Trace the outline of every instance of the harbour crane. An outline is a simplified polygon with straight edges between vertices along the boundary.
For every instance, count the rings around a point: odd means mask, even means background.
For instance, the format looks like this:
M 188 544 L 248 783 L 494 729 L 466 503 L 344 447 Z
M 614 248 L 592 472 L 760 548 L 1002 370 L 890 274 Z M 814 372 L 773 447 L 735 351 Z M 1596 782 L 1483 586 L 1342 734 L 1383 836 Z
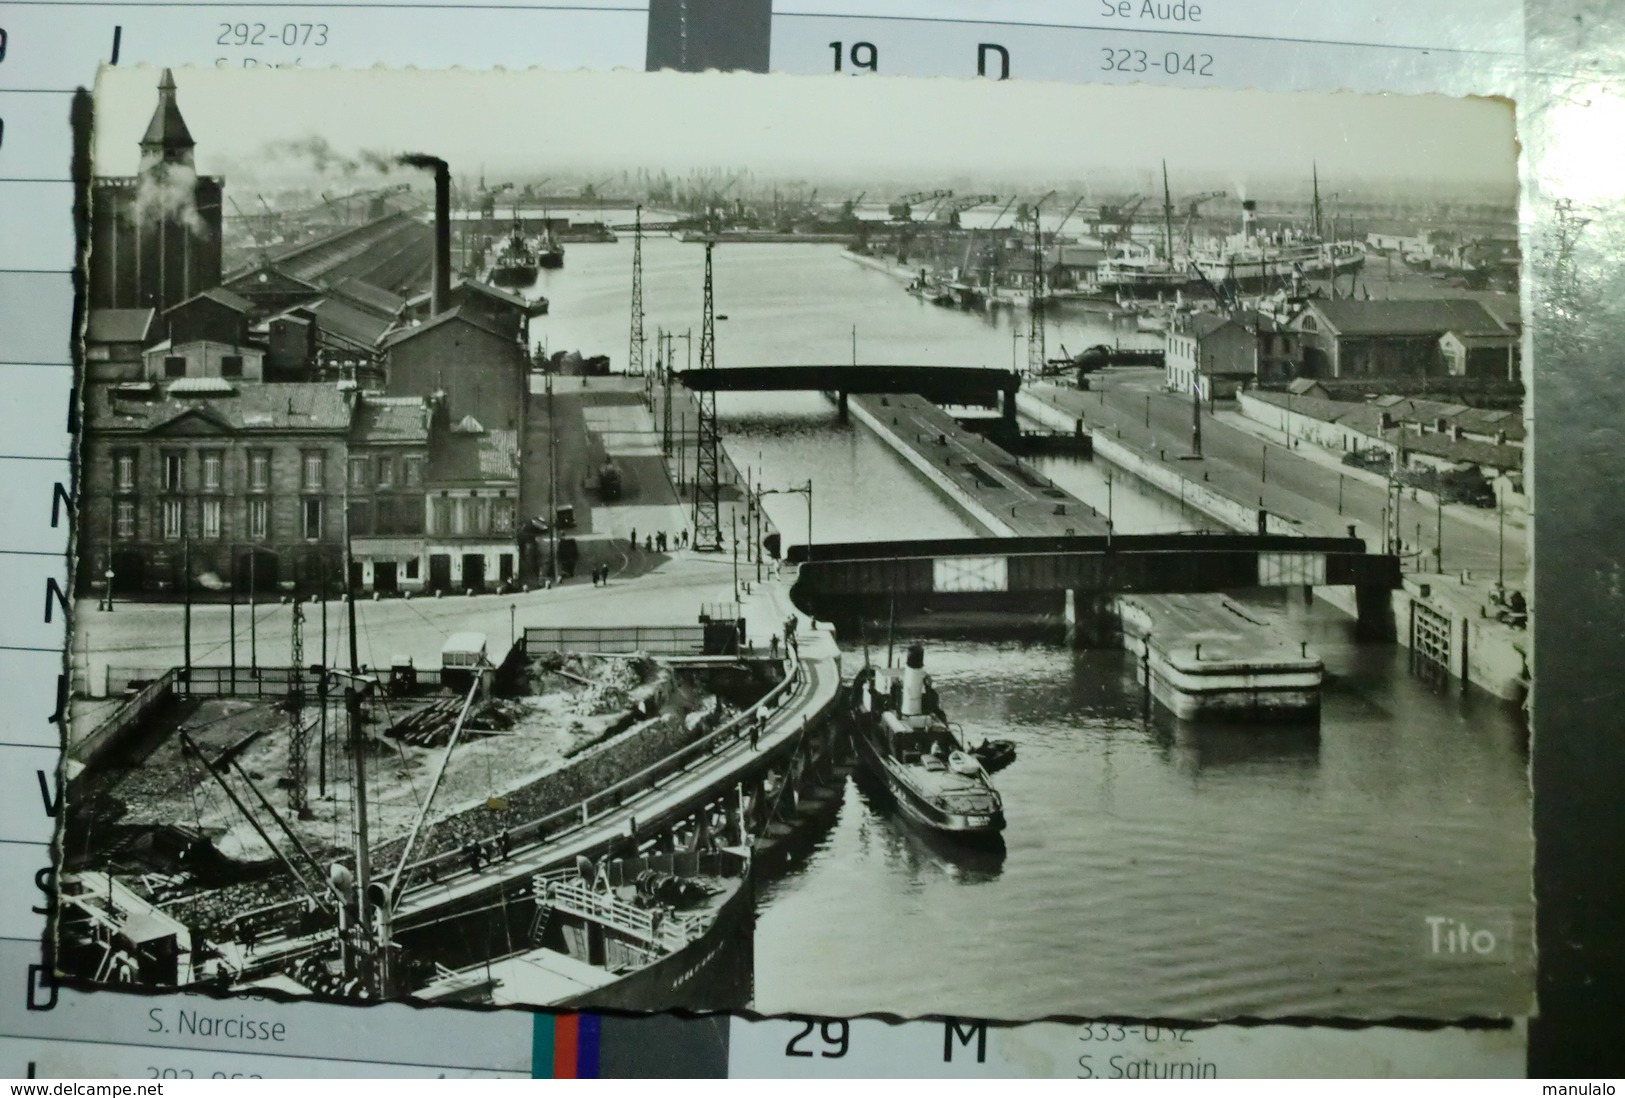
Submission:
M 1117 238 L 1131 234 L 1135 214 L 1148 197 L 1143 194 L 1136 194 L 1118 204 L 1102 204 L 1098 210 L 1097 223 L 1100 237 L 1108 243 L 1112 243 Z
M 1028 375 L 1034 378 L 1042 376 L 1046 366 L 1045 308 L 1047 295 L 1041 221 L 1041 207 L 1056 193 L 1052 189 L 1031 206 L 1033 229 L 1031 280 L 1029 290 L 1030 301 L 1028 333 Z
M 997 227 L 998 224 L 1014 204 L 1017 199 L 1013 195 L 1002 208 L 988 227 L 990 230 Z
M 856 219 L 856 210 L 866 196 L 867 191 L 862 191 L 854 198 L 843 201 L 841 209 L 840 218 L 844 221 L 850 221 Z
M 888 212 L 894 220 L 905 222 L 912 221 L 912 208 L 919 203 L 951 197 L 953 192 L 949 190 L 937 190 L 908 193 L 902 196 L 888 208 Z
M 997 195 L 981 194 L 953 197 L 943 202 L 940 207 L 940 212 L 949 226 L 957 228 L 959 224 L 959 215 L 966 210 L 982 205 L 997 201 Z
M 1205 202 L 1227 196 L 1228 192 L 1221 190 L 1215 190 L 1201 193 L 1182 200 L 1185 213 L 1183 232 L 1183 240 L 1187 252 L 1192 247 L 1194 222 L 1199 215 L 1200 208 Z
M 1053 231 L 1054 236 L 1058 239 L 1061 231 L 1064 226 L 1070 218 L 1084 202 L 1086 194 L 1080 194 L 1077 199 L 1058 223 Z

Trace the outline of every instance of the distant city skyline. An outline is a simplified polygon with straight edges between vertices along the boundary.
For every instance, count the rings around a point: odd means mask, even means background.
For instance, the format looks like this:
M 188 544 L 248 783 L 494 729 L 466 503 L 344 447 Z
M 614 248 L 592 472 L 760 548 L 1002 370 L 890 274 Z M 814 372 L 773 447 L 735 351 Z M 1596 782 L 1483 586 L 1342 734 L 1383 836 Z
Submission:
M 1296 192 L 1318 171 L 1324 193 L 1371 196 L 1407 190 L 1513 203 L 1517 194 L 1515 125 L 1509 102 L 1421 96 L 1322 95 L 915 79 L 613 73 L 176 69 L 179 102 L 197 145 L 197 169 L 231 178 L 375 178 L 379 158 L 421 149 L 446 159 L 459 179 L 567 179 L 647 170 L 681 179 L 694 172 L 736 173 L 747 168 L 764 184 L 800 179 L 809 186 L 930 185 L 1012 189 L 1100 190 L 1100 198 L 1159 179 L 1164 159 L 1174 194 L 1220 186 L 1235 196 Z M 106 68 L 98 84 L 94 156 L 97 175 L 127 174 L 136 168 L 137 144 L 152 111 L 160 69 Z M 553 109 L 520 110 L 526 103 L 555 104 Z

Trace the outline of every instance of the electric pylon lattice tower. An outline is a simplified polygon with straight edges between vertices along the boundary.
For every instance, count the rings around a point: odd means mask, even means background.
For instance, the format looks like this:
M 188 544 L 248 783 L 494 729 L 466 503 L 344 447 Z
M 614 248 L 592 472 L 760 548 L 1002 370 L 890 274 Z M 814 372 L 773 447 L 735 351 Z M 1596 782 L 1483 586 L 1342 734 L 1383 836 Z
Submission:
M 641 246 L 641 204 L 635 210 L 630 333 L 630 341 L 627 374 L 641 377 L 644 373 L 644 348 L 645 340 L 644 327 L 643 276 Z
M 693 520 L 695 548 L 702 551 L 720 552 L 724 546 L 720 518 L 720 451 L 715 389 L 703 385 L 697 393 L 698 417 Z M 705 249 L 703 312 L 699 370 L 715 370 L 715 347 L 712 242 L 707 241 Z

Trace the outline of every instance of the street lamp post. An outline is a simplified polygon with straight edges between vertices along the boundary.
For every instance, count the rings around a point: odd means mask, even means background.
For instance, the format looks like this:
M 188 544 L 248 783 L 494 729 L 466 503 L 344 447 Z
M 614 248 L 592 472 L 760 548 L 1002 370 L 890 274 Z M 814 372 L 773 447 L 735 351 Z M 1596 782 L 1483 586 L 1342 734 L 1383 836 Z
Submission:
M 548 426 L 548 509 L 546 521 L 549 538 L 549 573 L 551 586 L 558 587 L 560 580 L 558 557 L 558 540 L 557 533 L 558 517 L 556 473 L 557 432 L 554 410 L 554 394 L 553 373 L 550 368 L 545 375 L 545 385 Z
M 771 489 L 757 488 L 758 498 L 770 494 L 805 494 L 807 501 L 807 561 L 811 562 L 813 553 L 813 482 L 811 478 L 803 485 L 789 488 Z
M 1268 454 L 1267 443 L 1261 447 L 1261 483 L 1267 482 L 1267 456 Z
M 1146 394 L 1145 399 L 1145 427 L 1149 430 L 1151 426 L 1151 418 L 1150 414 L 1151 408 L 1151 398 L 1150 394 Z
M 1344 474 L 1340 473 L 1338 483 L 1338 514 L 1342 516 L 1344 504 L 1343 498 L 1344 494 L 1344 482 L 1345 478 Z
M 510 648 L 516 641 L 516 604 L 510 603 Z
M 1497 497 L 1498 558 L 1497 587 L 1504 587 L 1504 501 L 1502 493 L 1498 490 Z
M 1435 551 L 1437 571 L 1442 575 L 1444 571 L 1442 553 L 1443 521 L 1443 512 L 1444 502 L 1442 490 L 1436 494 L 1436 547 Z
M 1012 323 L 1012 372 L 1018 372 L 1017 353 L 1018 342 L 1022 333 L 1018 326 Z

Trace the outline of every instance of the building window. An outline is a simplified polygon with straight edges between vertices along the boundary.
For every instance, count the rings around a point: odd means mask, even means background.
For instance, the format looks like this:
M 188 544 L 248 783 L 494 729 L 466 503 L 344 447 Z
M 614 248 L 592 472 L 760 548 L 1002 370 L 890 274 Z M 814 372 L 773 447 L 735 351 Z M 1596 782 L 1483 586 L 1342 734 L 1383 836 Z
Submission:
M 248 486 L 250 491 L 257 492 L 264 492 L 270 489 L 271 464 L 271 454 L 267 451 L 250 451 L 248 455 L 249 482 Z
M 129 452 L 122 452 L 115 455 L 114 461 L 115 467 L 115 482 L 117 490 L 130 493 L 136 489 L 136 454 Z
M 256 499 L 249 502 L 249 533 L 251 538 L 257 540 L 264 540 L 268 535 L 270 500 Z
M 371 500 L 349 500 L 346 510 L 349 535 L 363 537 L 375 534 L 386 534 L 392 532 L 383 525 L 383 516 L 380 512 L 378 529 L 374 529 L 374 510 Z
M 115 505 L 115 530 L 117 538 L 126 540 L 133 539 L 136 535 L 136 504 L 130 500 L 118 500 Z
M 166 492 L 178 492 L 183 490 L 184 484 L 183 468 L 184 454 L 177 452 L 166 452 L 163 456 L 163 487 Z
M 493 506 L 492 528 L 493 532 L 506 534 L 513 532 L 515 528 L 516 510 L 514 501 L 505 500 L 497 500 Z
M 349 486 L 353 489 L 365 489 L 368 485 L 368 468 L 369 460 L 365 457 L 350 457 L 348 465 Z M 319 487 L 319 484 L 311 485 L 307 480 L 306 488 Z
M 405 565 L 405 578 L 416 581 L 419 577 L 419 559 L 415 557 L 408 560 Z
M 304 452 L 303 457 L 303 488 L 308 491 L 319 491 L 323 488 L 324 472 L 324 455 L 318 452 Z
M 377 486 L 381 489 L 388 489 L 393 487 L 394 483 L 395 459 L 389 455 L 383 455 L 378 458 L 377 479 Z
M 164 377 L 169 378 L 181 378 L 186 376 L 187 359 L 183 356 L 164 356 Z
M 221 517 L 222 509 L 222 501 L 218 499 L 206 499 L 201 502 L 201 519 L 202 537 L 207 538 L 220 538 L 222 531 Z
M 241 378 L 243 374 L 243 355 L 226 355 L 221 357 L 221 376 L 225 378 Z
M 308 540 L 319 540 L 322 535 L 322 500 L 314 498 L 304 499 L 303 508 L 303 537 Z
M 421 455 L 408 455 L 403 461 L 404 486 L 410 489 L 422 487 L 424 460 Z
M 223 458 L 221 451 L 207 451 L 202 454 L 201 464 L 202 474 L 202 490 L 219 492 L 222 486 L 221 477 Z
M 163 500 L 161 507 L 163 537 L 168 540 L 179 540 L 183 535 L 183 505 L 181 500 Z

